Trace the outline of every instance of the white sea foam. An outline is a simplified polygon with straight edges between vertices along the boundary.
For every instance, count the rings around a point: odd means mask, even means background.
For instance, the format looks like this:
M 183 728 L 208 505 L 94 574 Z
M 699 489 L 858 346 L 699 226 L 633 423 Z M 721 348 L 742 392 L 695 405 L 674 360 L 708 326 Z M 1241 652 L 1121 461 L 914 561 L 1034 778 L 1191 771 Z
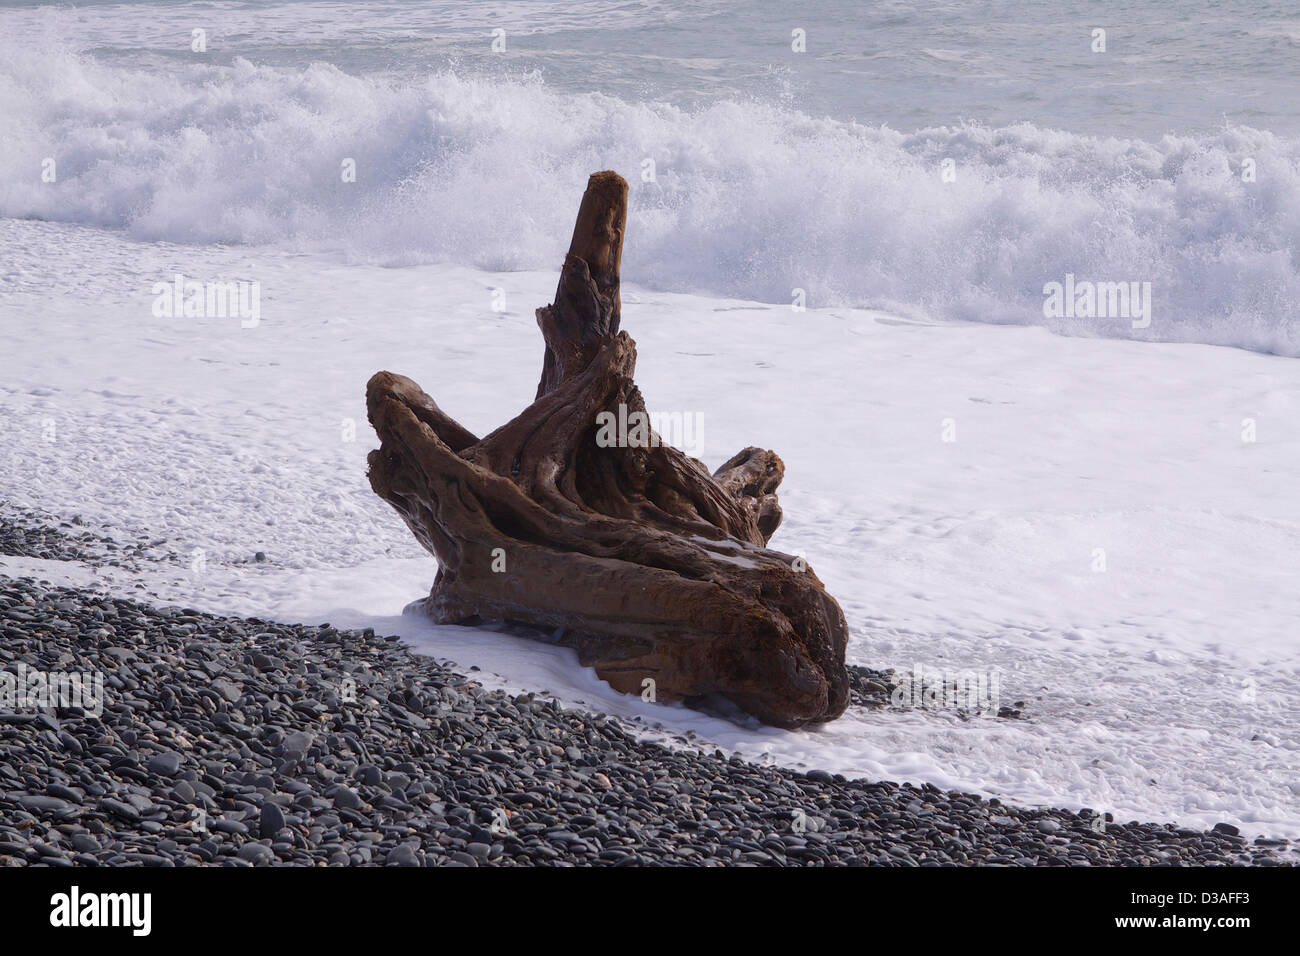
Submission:
M 390 264 L 449 261 L 495 270 L 552 268 L 563 252 L 575 197 L 594 168 L 619 169 L 632 181 L 634 242 L 628 244 L 624 275 L 649 287 L 790 303 L 795 288 L 806 290 L 808 304 L 881 307 L 909 314 L 1013 324 L 1041 324 L 1073 334 L 1212 343 L 1300 356 L 1300 142 L 1246 126 L 1155 141 L 1091 137 L 1024 124 L 1003 128 L 968 125 L 905 132 L 810 116 L 773 104 L 725 100 L 690 110 L 593 94 L 560 93 L 536 77 L 494 78 L 448 72 L 412 77 L 348 74 L 334 66 L 272 67 L 237 58 L 229 65 L 172 64 L 163 83 L 157 70 L 11 39 L 0 41 L 0 214 L 123 229 L 135 239 L 198 243 L 267 243 L 338 251 L 354 261 Z M 1069 274 L 1090 281 L 1150 281 L 1153 291 L 1152 321 L 1144 330 L 1121 318 L 1043 318 L 1043 286 Z M 56 160 L 57 182 L 41 182 L 44 159 Z M 341 163 L 356 160 L 356 183 L 343 183 Z M 943 160 L 954 160 L 955 182 L 942 181 Z M 1242 181 L 1245 159 L 1255 162 L 1256 182 Z M 655 161 L 655 182 L 640 177 L 646 159 Z

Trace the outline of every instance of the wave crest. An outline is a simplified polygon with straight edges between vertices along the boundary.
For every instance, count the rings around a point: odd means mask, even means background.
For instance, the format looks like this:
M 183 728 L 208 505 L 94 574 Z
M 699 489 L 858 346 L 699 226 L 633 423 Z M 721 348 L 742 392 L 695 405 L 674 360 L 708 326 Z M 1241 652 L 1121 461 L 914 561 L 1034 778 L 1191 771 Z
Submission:
M 563 255 L 577 197 L 590 170 L 616 168 L 633 184 L 625 278 L 648 287 L 784 302 L 804 288 L 809 306 L 852 305 L 978 321 L 1047 325 L 1063 332 L 1201 342 L 1300 356 L 1300 144 L 1263 131 L 1238 126 L 1200 137 L 1168 136 L 1156 142 L 1088 137 L 1026 124 L 1001 129 L 970 125 L 912 132 L 813 118 L 785 106 L 729 101 L 694 111 L 591 94 L 563 97 L 537 78 L 491 79 L 448 72 L 412 81 L 347 74 L 328 64 L 290 71 L 236 60 L 233 66 L 172 65 L 169 75 L 6 42 L 0 49 L 0 101 L 8 122 L 0 132 L 0 214 L 119 228 L 140 239 L 193 243 L 271 243 L 339 250 L 352 259 L 394 264 L 449 260 L 492 270 L 552 268 Z M 1044 319 L 1043 286 L 1068 274 L 1096 281 L 1150 281 L 1155 302 L 1151 327 L 1136 331 L 1123 319 Z M 41 182 L 41 162 L 56 159 L 57 182 Z M 343 182 L 343 160 L 356 161 L 356 182 Z M 1256 165 L 1254 183 L 1240 176 L 1247 158 Z M 940 169 L 950 158 L 956 181 L 945 182 Z M 647 160 L 654 161 L 654 181 L 641 180 Z

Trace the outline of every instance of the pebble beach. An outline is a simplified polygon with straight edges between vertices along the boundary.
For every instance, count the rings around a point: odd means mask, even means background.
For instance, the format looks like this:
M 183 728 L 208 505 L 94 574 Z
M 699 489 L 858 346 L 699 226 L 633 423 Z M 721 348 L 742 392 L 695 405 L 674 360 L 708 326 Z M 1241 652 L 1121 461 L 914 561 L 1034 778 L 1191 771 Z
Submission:
M 1227 823 L 1206 831 L 1104 817 L 1092 811 L 1020 808 L 961 792 L 760 765 L 720 751 L 646 741 L 616 718 L 562 707 L 545 696 L 488 690 L 449 663 L 413 653 L 399 639 L 361 630 L 216 616 L 18 578 L 0 578 L 0 665 L 12 692 L 20 675 L 101 674 L 102 698 L 74 706 L 0 707 L 0 866 L 617 866 L 1288 865 L 1296 858 L 1286 840 L 1245 840 Z M 124 549 L 68 522 L 41 530 L 41 516 L 7 516 L 0 528 L 2 553 L 63 560 L 121 561 Z M 886 673 L 855 670 L 855 704 L 880 706 Z

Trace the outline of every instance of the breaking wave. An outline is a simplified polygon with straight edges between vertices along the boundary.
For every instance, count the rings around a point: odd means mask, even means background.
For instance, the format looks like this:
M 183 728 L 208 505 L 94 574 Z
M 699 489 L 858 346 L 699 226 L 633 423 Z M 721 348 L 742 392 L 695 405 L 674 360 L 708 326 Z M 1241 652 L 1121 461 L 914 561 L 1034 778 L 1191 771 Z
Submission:
M 412 79 L 351 75 L 324 63 L 293 70 L 235 60 L 232 66 L 173 64 L 166 73 L 97 61 L 93 56 L 0 42 L 0 215 L 111 227 L 144 241 L 271 244 L 338 251 L 352 260 L 397 265 L 446 260 L 491 270 L 554 268 L 563 255 L 576 201 L 590 170 L 616 168 L 633 184 L 624 278 L 651 288 L 787 303 L 802 288 L 811 307 L 853 305 L 942 318 L 1049 326 L 1061 332 L 1228 345 L 1300 356 L 1300 143 L 1251 127 L 1227 127 L 1209 136 L 1168 136 L 1157 141 L 1089 137 L 1028 124 L 1000 128 L 966 125 L 908 132 L 817 118 L 770 103 L 727 101 L 693 111 L 593 94 L 563 96 L 535 77 L 489 79 L 448 72 Z M 1044 318 L 1044 285 L 1069 275 L 1092 281 L 1152 283 L 1152 321 L 1141 330 L 1125 319 Z M 41 181 L 45 160 L 54 159 L 55 182 Z M 355 182 L 343 181 L 346 160 L 355 161 Z M 1241 174 L 1253 162 L 1254 181 Z

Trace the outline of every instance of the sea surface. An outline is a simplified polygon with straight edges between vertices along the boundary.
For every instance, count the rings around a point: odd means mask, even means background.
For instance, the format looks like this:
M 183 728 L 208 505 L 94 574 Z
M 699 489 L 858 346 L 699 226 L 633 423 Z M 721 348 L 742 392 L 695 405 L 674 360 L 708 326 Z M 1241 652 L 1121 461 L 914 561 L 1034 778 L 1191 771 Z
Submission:
M 575 202 L 590 171 L 614 167 L 633 183 L 624 277 L 648 288 L 783 303 L 880 308 L 912 317 L 1042 325 L 1071 334 L 1219 344 L 1295 356 L 1300 348 L 1300 2 L 930 2 L 565 2 L 497 3 L 158 2 L 0 5 L 0 215 L 111 229 L 143 243 L 234 244 L 337 254 L 341 261 L 395 266 L 447 262 L 488 270 L 553 269 L 566 247 Z M 1120 316 L 1045 317 L 1044 286 L 1073 274 L 1081 282 L 1151 282 L 1151 323 Z M 0 291 L 69 278 L 33 275 L 0 266 Z

